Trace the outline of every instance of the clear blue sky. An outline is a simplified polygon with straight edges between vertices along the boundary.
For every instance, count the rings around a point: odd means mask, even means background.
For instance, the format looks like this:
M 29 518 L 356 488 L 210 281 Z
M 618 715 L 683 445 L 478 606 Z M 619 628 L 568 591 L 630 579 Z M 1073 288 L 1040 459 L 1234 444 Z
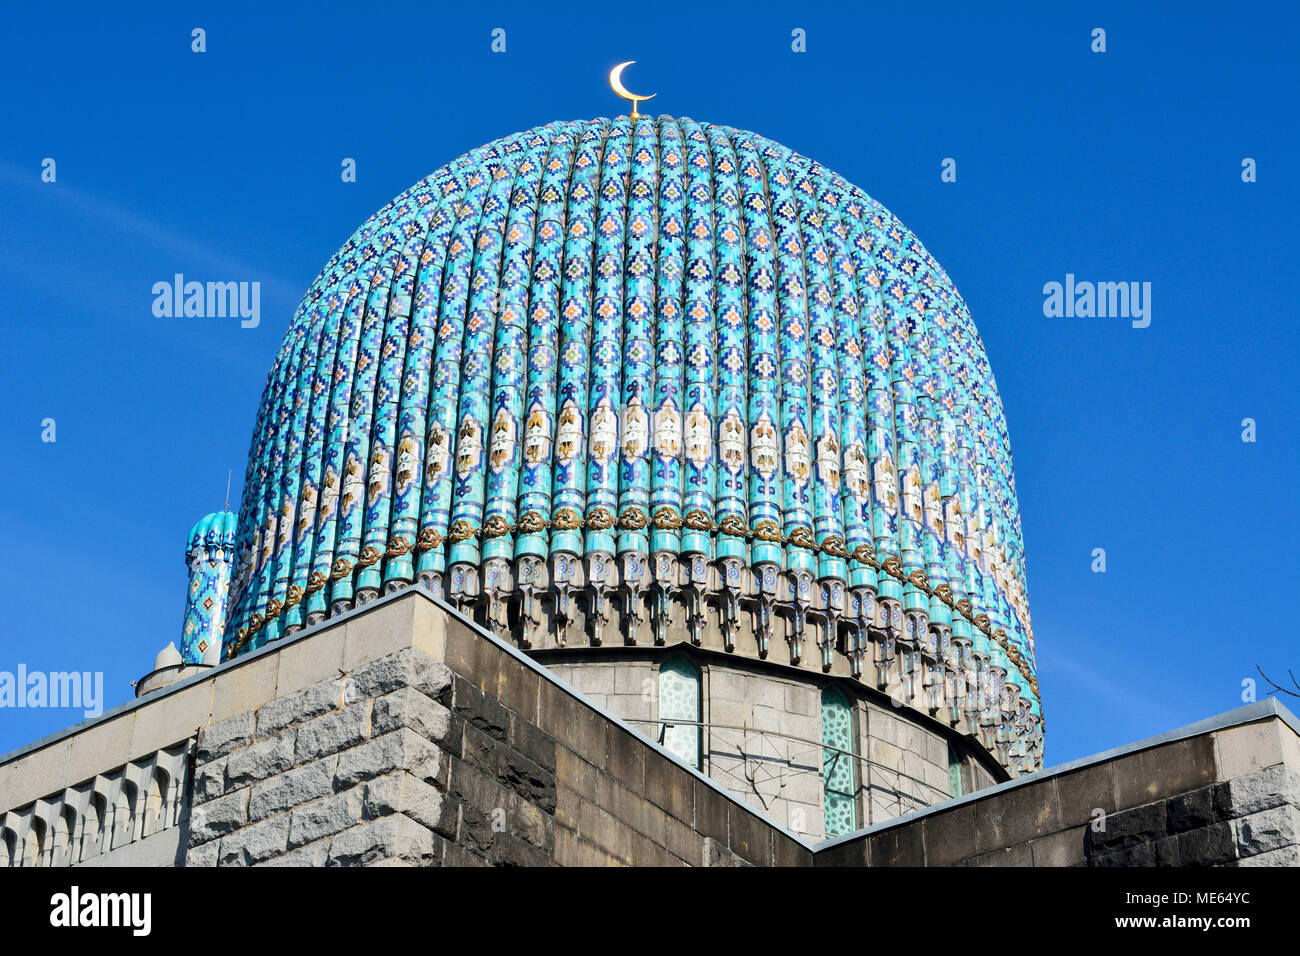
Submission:
M 1028 558 L 1028 579 L 1052 764 L 1151 735 L 1240 705 L 1243 678 L 1300 666 L 1294 622 L 1297 586 L 1297 243 L 1296 8 L 1266 4 L 1199 14 L 1185 4 L 987 4 L 983 14 L 946 4 L 589 4 L 562 14 L 547 4 L 213 5 L 182 13 L 170 7 L 11 5 L 0 33 L 0 297 L 4 493 L 0 497 L 0 669 L 104 671 L 108 706 L 125 701 L 160 647 L 179 636 L 186 580 L 182 554 L 191 522 L 222 505 L 228 468 L 235 503 L 263 381 L 296 302 L 327 258 L 365 217 L 424 175 L 479 144 L 547 121 L 622 113 L 604 78 L 613 63 L 634 58 L 628 86 L 659 93 L 650 110 L 752 129 L 823 162 L 887 205 L 930 247 L 968 301 L 986 345 L 1009 420 Z M 261 281 L 261 327 L 243 330 L 236 319 L 155 319 L 151 286 L 180 272 L 193 279 Z M 1088 280 L 1152 282 L 1152 325 L 1139 331 L 1122 319 L 1045 319 L 1042 286 L 1069 273 Z M 81 719 L 78 711 L 0 710 L 0 753 Z M 190 53 L 191 28 L 206 28 L 208 53 Z M 358 182 L 340 182 L 342 158 L 358 160 Z M 1090 52 L 1092 28 L 1107 29 L 1107 53 Z M 1258 161 L 1258 183 L 1241 182 L 1242 158 Z M 40 182 L 42 158 L 57 160 L 57 183 Z M 939 181 L 944 157 L 957 159 L 957 183 Z M 489 51 L 494 27 L 507 30 L 507 53 Z M 1242 418 L 1257 420 L 1258 442 L 1241 442 Z M 807 53 L 790 52 L 793 28 L 807 30 Z M 1089 571 L 1096 547 L 1107 549 L 1107 573 Z M 57 443 L 40 442 L 45 417 L 57 420 Z

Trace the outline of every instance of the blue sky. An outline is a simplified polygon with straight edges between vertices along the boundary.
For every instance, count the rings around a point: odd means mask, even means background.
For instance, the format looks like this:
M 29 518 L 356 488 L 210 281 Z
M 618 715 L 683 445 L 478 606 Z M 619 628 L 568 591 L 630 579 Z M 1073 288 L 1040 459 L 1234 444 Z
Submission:
M 1295 9 L 1288 4 L 1199 14 L 1184 4 L 997 4 L 987 13 L 945 4 L 759 4 L 551 5 L 486 4 L 214 5 L 194 8 L 31 5 L 10 8 L 0 40 L 0 304 L 5 492 L 0 497 L 0 669 L 104 671 L 106 706 L 127 700 L 159 648 L 179 635 L 186 579 L 182 553 L 190 524 L 223 504 L 228 469 L 236 503 L 257 401 L 291 310 L 326 259 L 369 214 L 421 177 L 475 146 L 534 124 L 624 112 L 604 81 L 613 63 L 637 59 L 625 78 L 633 90 L 659 92 L 647 110 L 756 130 L 830 166 L 890 208 L 926 243 L 968 301 L 987 348 L 1009 421 L 1028 558 L 1028 584 L 1048 730 L 1048 763 L 1059 763 L 1232 709 L 1257 665 L 1277 677 L 1300 664 L 1292 617 L 1300 570 L 1297 542 L 1296 241 Z M 156 319 L 151 286 L 179 272 L 198 280 L 261 281 L 261 326 L 242 330 L 237 319 Z M 1152 283 L 1151 326 L 1134 330 L 1126 319 L 1044 317 L 1043 284 L 1077 279 Z M 0 710 L 0 753 L 81 719 L 79 710 Z M 207 53 L 190 52 L 191 28 L 207 30 Z M 340 182 L 342 158 L 357 159 L 358 182 Z M 1258 182 L 1241 182 L 1242 158 L 1257 160 Z M 57 183 L 40 182 L 43 158 L 57 160 Z M 807 53 L 790 52 L 793 28 L 807 31 Z M 1107 52 L 1090 52 L 1093 28 L 1107 30 Z M 943 158 L 957 160 L 957 182 L 940 182 Z M 1091 572 L 1093 548 L 1106 548 L 1107 573 Z M 42 419 L 56 419 L 57 442 L 41 443 Z M 489 51 L 495 27 L 506 29 L 506 54 Z M 1241 441 L 1244 417 L 1257 420 L 1257 442 Z

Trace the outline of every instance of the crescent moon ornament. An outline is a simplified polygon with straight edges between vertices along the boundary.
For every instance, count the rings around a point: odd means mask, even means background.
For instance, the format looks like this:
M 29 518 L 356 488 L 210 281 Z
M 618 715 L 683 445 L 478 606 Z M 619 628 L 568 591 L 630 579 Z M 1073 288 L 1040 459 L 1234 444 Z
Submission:
M 639 102 L 649 100 L 658 94 L 640 95 L 628 91 L 622 82 L 621 76 L 626 67 L 632 65 L 637 61 L 627 61 L 618 65 L 611 70 L 609 77 L 609 82 L 614 92 L 619 96 L 633 103 L 631 118 L 635 119 L 640 117 L 637 107 Z

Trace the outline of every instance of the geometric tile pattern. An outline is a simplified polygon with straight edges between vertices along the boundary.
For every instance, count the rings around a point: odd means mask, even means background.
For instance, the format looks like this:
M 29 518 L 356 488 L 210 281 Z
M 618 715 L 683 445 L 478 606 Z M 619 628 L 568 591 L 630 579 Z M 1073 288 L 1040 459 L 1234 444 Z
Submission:
M 186 562 L 189 569 L 189 582 L 180 648 L 183 663 L 200 663 L 210 647 L 221 644 L 224 630 L 235 543 L 236 516 L 228 510 L 208 515 L 192 527 L 186 554 Z

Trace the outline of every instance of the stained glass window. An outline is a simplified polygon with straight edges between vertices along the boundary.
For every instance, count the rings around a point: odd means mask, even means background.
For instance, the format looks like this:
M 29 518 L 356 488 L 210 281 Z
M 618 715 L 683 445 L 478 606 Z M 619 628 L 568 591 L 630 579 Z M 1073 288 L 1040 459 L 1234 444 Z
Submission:
M 701 712 L 700 671 L 688 658 L 679 655 L 670 658 L 663 663 L 659 672 L 659 718 L 662 722 L 662 742 L 668 750 L 696 768 L 700 768 L 701 736 Z
M 856 799 L 856 772 L 854 754 L 852 709 L 844 693 L 837 688 L 829 687 L 822 692 L 823 775 L 825 832 L 828 837 L 849 832 L 857 828 Z

